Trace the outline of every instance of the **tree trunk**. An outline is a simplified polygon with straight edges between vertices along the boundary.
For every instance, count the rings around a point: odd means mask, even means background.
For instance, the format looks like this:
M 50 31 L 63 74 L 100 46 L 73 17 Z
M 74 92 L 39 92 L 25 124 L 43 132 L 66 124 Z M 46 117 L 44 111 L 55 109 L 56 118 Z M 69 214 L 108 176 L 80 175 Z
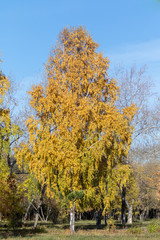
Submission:
M 79 220 L 83 219 L 82 218 L 82 213 L 80 211 L 79 216 Z
M 122 225 L 125 226 L 125 221 L 126 223 L 125 217 L 126 219 L 125 212 L 125 202 L 126 204 L 125 197 L 125 188 L 123 184 L 122 191 L 122 211 L 121 209 L 122 214 L 121 217 L 122 221 Z
M 146 221 L 148 217 L 149 219 L 149 210 L 148 207 L 145 213 L 145 219 Z
M 96 214 L 96 223 L 97 229 L 100 229 L 101 227 L 101 222 L 102 214 L 102 210 L 101 209 L 97 211 Z
M 34 230 L 37 226 L 38 224 L 39 214 L 38 211 L 35 215 L 34 228 Z
M 47 222 L 52 210 L 50 210 L 52 209 L 48 207 L 47 210 L 46 219 L 45 217 L 45 222 Z
M 130 206 L 127 200 L 125 200 L 126 204 L 128 208 L 128 217 L 127 224 L 132 224 L 133 220 L 132 222 L 133 216 L 133 207 L 134 201 L 132 198 L 132 203 Z
M 107 226 L 107 215 L 105 211 L 105 217 L 104 215 L 105 219 L 104 218 L 105 221 L 105 226 Z
M 142 210 L 142 212 L 140 214 L 140 221 L 144 221 L 145 211 L 146 210 Z
M 30 208 L 31 207 L 34 200 L 34 199 L 33 197 L 27 209 L 23 219 L 24 225 L 26 222 L 27 218 Z
M 128 219 L 127 223 L 130 224 L 132 224 L 133 208 L 133 204 L 134 202 L 132 199 L 132 203 L 129 207 L 128 214 Z
M 36 211 L 34 225 L 34 229 L 37 227 L 38 221 L 40 214 L 40 209 L 42 205 L 43 201 L 44 194 L 46 189 L 46 184 L 44 184 L 41 192 L 41 197 L 37 208 Z
M 118 217 L 118 222 L 121 222 L 121 214 L 119 214 Z
M 70 211 L 70 231 L 71 235 L 73 235 L 75 231 L 75 206 L 74 204 Z

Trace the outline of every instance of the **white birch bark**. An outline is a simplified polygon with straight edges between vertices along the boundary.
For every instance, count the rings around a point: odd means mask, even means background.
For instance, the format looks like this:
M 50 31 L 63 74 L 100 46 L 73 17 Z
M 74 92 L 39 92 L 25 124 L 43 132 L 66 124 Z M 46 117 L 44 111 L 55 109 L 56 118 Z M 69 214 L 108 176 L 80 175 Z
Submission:
M 71 235 L 73 235 L 75 231 L 75 206 L 74 204 L 70 211 L 70 231 Z

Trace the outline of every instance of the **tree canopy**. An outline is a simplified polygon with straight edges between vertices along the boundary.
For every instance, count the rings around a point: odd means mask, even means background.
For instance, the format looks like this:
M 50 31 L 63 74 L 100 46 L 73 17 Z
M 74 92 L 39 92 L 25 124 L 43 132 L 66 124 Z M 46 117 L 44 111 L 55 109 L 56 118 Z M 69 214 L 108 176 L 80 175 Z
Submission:
M 65 197 L 73 192 L 83 190 L 85 203 L 99 209 L 103 203 L 108 206 L 110 201 L 107 197 L 112 195 L 114 200 L 115 192 L 109 183 L 112 178 L 112 170 L 121 165 L 129 151 L 133 129 L 131 123 L 136 110 L 135 106 L 132 105 L 122 109 L 118 109 L 115 104 L 118 97 L 119 90 L 115 80 L 109 78 L 107 71 L 109 67 L 109 59 L 97 51 L 98 45 L 83 27 L 65 29 L 59 35 L 57 44 L 51 51 L 46 67 L 46 85 L 41 85 L 33 86 L 30 92 L 30 104 L 33 109 L 33 114 L 27 119 L 26 123 L 29 134 L 29 140 L 21 145 L 16 154 L 17 159 L 21 165 L 25 161 L 40 183 L 46 184 L 48 193 L 56 197 L 62 196 Z M 124 165 L 122 169 L 123 181 L 120 183 L 124 185 L 128 178 L 129 167 Z

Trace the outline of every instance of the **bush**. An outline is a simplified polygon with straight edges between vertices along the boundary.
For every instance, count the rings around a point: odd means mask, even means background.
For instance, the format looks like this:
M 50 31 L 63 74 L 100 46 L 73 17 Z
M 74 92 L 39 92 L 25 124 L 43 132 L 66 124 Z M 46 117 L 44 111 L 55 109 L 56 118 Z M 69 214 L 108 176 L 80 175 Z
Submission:
M 152 223 L 148 225 L 147 230 L 149 233 L 153 233 L 158 231 L 159 229 L 159 225 L 157 221 L 153 221 Z
M 15 210 L 14 210 L 9 214 L 8 219 L 8 223 L 9 227 L 14 228 L 12 229 L 19 227 L 23 226 L 22 225 L 22 219 L 23 213 L 22 209 L 17 210 L 16 208 Z
M 116 228 L 116 224 L 115 226 L 116 223 L 116 220 L 112 219 L 114 218 L 112 217 L 108 219 L 107 222 L 107 229 L 108 231 L 113 230 L 117 229 Z
M 7 218 L 7 219 L 9 223 L 9 227 L 13 227 L 13 228 L 22 226 L 23 207 L 23 193 L 17 186 L 16 178 L 13 174 L 12 176 L 10 176 L 3 182 L 3 186 L 0 186 L 1 187 L 5 188 L 4 189 L 0 189 L 0 211 L 5 218 Z M 1 185 L 1 180 L 0 183 Z

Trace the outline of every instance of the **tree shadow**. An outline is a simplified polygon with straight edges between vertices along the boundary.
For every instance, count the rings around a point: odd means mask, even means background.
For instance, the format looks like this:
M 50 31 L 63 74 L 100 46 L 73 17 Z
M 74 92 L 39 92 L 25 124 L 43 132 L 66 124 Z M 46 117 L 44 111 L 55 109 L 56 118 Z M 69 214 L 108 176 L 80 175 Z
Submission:
M 5 227 L 0 227 L 0 239 L 6 239 L 10 237 L 32 237 L 36 234 L 41 233 L 47 233 L 47 231 L 45 227 L 43 225 L 42 227 L 40 226 L 37 228 L 36 229 L 24 227 L 22 228 L 15 228 L 15 229 L 4 226 Z
M 15 228 L 17 229 L 9 228 L 6 223 L 2 223 L 1 221 L 0 226 L 0 239 L 6 239 L 10 237 L 24 237 L 31 238 L 36 234 L 47 233 L 49 229 L 58 230 L 65 230 L 70 228 L 69 223 L 55 224 L 51 222 L 43 223 L 44 222 L 39 222 L 38 227 L 35 229 L 33 229 L 33 222 L 27 222 L 23 227 Z M 75 231 L 84 230 L 98 230 L 95 222 L 91 222 L 83 220 L 84 221 L 76 221 L 75 224 Z M 122 224 L 118 223 L 116 225 L 116 229 L 122 229 L 124 228 L 129 229 L 135 227 L 135 228 L 142 227 L 146 227 L 149 223 L 148 221 L 142 222 L 136 221 L 138 222 L 135 222 L 131 225 L 127 225 L 126 223 L 125 228 Z M 106 225 L 104 224 L 102 224 L 100 230 L 106 230 Z

